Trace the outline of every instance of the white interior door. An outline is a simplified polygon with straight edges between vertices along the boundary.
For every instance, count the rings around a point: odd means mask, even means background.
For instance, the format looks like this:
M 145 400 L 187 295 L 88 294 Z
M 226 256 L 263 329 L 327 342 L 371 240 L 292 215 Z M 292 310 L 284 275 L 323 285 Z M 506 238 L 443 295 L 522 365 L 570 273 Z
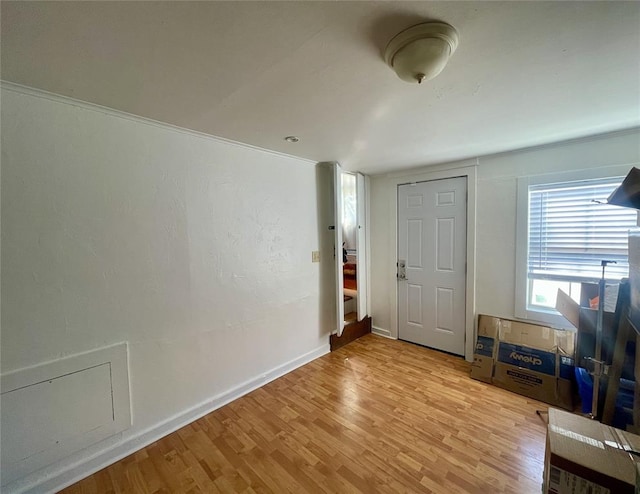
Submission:
M 367 264 L 366 233 L 367 229 L 366 216 L 366 195 L 365 178 L 363 174 L 357 172 L 356 177 L 357 201 L 357 223 L 356 246 L 357 254 L 356 258 L 357 296 L 357 317 L 359 321 L 363 319 L 368 315 L 367 310 L 367 302 L 368 298 L 367 287 Z
M 458 355 L 464 355 L 466 295 L 466 218 L 467 184 L 466 177 L 460 177 L 398 186 L 398 338 Z
M 338 336 L 341 336 L 344 328 L 344 290 L 343 267 L 342 245 L 343 241 L 342 232 L 342 169 L 338 163 L 333 163 L 333 170 L 334 200 L 335 205 L 334 210 L 334 232 L 335 236 L 334 253 L 336 273 L 336 321 L 337 327 L 336 329 Z

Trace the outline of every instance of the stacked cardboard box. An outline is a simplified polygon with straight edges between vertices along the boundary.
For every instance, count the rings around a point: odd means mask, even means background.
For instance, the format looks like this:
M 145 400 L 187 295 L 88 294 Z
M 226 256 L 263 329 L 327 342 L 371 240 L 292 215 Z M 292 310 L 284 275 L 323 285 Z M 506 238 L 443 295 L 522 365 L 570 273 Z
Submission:
M 543 494 L 567 494 L 582 493 L 605 494 L 633 494 L 636 483 L 637 465 L 634 457 L 640 450 L 640 436 L 625 432 L 589 419 L 551 408 L 549 414 L 543 483 Z
M 573 406 L 572 380 L 574 365 L 575 332 L 560 330 L 532 324 L 484 315 L 480 315 L 474 360 L 471 370 L 471 377 L 529 397 L 571 410 Z

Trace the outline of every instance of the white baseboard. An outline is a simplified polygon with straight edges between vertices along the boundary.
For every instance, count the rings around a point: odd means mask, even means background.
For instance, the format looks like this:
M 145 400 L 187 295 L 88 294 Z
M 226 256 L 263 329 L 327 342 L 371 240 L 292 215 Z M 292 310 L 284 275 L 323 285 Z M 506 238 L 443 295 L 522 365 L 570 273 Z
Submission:
M 56 464 L 2 487 L 2 492 L 8 494 L 36 494 L 57 492 L 135 452 L 213 411 L 274 380 L 330 352 L 328 343 L 243 383 L 217 395 L 162 422 L 101 450 L 78 461 Z
M 390 331 L 386 329 L 381 328 L 374 326 L 372 326 L 372 333 L 381 336 L 392 339 L 397 339 L 392 337 Z

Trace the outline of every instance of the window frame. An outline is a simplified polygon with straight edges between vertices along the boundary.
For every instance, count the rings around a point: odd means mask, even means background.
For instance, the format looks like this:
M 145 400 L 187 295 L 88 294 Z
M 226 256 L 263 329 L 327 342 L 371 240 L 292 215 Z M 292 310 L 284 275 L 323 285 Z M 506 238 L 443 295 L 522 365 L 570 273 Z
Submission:
M 516 318 L 538 322 L 558 328 L 572 328 L 571 324 L 560 314 L 556 310 L 534 309 L 528 307 L 528 297 L 530 282 L 528 275 L 528 254 L 529 190 L 529 186 L 548 185 L 559 183 L 586 180 L 601 179 L 626 176 L 633 165 L 617 165 L 583 170 L 521 177 L 517 178 L 516 215 L 516 237 L 515 242 L 516 252 L 515 307 L 514 311 Z

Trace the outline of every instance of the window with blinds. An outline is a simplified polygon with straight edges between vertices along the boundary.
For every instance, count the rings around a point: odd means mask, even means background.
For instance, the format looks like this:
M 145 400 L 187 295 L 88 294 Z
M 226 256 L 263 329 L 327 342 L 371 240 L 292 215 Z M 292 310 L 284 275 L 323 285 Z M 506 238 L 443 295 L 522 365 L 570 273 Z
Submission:
M 635 210 L 603 204 L 611 193 L 622 182 L 623 177 L 530 186 L 529 195 L 528 280 L 591 281 L 601 278 L 601 260 L 610 260 L 618 262 L 607 267 L 606 279 L 617 280 L 628 275 L 627 243 L 629 230 L 637 225 L 637 215 Z

